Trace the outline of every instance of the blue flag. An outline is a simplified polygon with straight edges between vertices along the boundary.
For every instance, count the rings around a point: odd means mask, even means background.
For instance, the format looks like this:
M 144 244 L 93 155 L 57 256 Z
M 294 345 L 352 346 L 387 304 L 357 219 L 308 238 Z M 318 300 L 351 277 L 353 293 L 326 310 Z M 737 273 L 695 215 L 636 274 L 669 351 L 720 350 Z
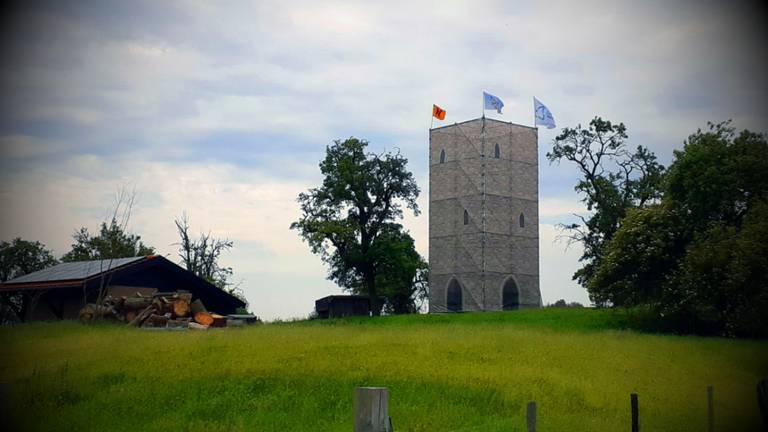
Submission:
M 546 126 L 549 130 L 556 127 L 554 118 L 548 108 L 537 99 L 534 96 L 534 106 L 535 122 L 535 126 L 539 125 Z
M 484 91 L 483 93 L 484 103 L 484 109 L 487 110 L 491 109 L 495 110 L 500 114 L 502 114 L 502 110 L 504 103 L 497 97 L 493 95 L 489 94 Z

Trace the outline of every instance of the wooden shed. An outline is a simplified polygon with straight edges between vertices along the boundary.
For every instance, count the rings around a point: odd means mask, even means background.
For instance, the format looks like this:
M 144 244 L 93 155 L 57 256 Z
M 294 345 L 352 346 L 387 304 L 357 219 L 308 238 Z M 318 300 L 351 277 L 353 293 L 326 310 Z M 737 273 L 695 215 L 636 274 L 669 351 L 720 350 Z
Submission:
M 113 296 L 129 296 L 138 292 L 144 295 L 151 295 L 156 292 L 166 292 L 184 290 L 192 293 L 195 299 L 200 299 L 208 309 L 224 315 L 236 313 L 237 309 L 246 307 L 245 302 L 161 256 L 144 256 L 138 257 L 103 260 L 62 263 L 0 284 L 0 300 L 7 302 L 11 295 L 21 294 L 25 300 L 21 310 L 16 312 L 26 321 L 68 319 L 77 318 L 79 310 L 87 303 L 94 302 L 101 287 L 106 287 L 107 293 Z
M 315 305 L 315 309 L 320 319 L 337 318 L 351 316 L 370 316 L 371 310 L 369 296 L 353 295 L 331 295 L 326 297 L 316 300 Z

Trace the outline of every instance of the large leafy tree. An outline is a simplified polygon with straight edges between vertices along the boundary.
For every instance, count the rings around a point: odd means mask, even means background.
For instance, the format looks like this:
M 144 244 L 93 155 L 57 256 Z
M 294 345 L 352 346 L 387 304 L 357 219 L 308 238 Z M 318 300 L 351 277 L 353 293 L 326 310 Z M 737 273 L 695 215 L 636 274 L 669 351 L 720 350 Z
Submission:
M 43 244 L 38 241 L 27 241 L 20 238 L 15 238 L 10 242 L 4 241 L 0 242 L 0 282 L 4 282 L 45 268 L 54 265 L 57 261 L 51 251 L 45 248 Z
M 590 292 L 606 302 L 621 306 L 650 305 L 664 317 L 671 319 L 678 330 L 733 335 L 768 335 L 768 250 L 768 146 L 765 135 L 744 131 L 737 135 L 729 123 L 720 123 L 690 136 L 682 151 L 677 151 L 664 183 L 664 195 L 659 205 L 631 212 L 605 248 L 605 256 L 589 286 Z
M 389 313 L 396 314 L 415 313 L 419 311 L 427 297 L 428 279 L 427 264 L 416 250 L 413 238 L 403 230 L 402 225 L 392 223 L 384 226 L 372 248 L 371 254 L 378 263 L 375 285 L 378 292 L 385 301 L 384 310 Z M 364 281 L 354 269 L 347 268 L 348 274 L 343 276 L 349 280 L 347 284 L 353 293 L 362 294 L 367 293 Z
M 658 204 L 642 209 L 631 209 L 623 220 L 621 226 L 605 245 L 602 259 L 587 287 L 593 301 L 600 304 L 628 307 L 643 305 L 657 305 L 663 303 L 664 287 L 684 250 L 685 246 L 681 240 L 680 217 L 666 205 Z
M 390 252 L 408 242 L 402 235 L 400 226 L 392 223 L 403 216 L 403 205 L 418 215 L 419 211 L 416 201 L 419 191 L 411 172 L 407 170 L 407 159 L 398 153 L 386 152 L 382 154 L 366 153 L 368 141 L 351 138 L 327 146 L 325 159 L 319 165 L 324 178 L 321 186 L 300 194 L 298 198 L 302 213 L 300 219 L 291 225 L 329 267 L 329 278 L 348 290 L 361 292 L 369 295 L 375 313 L 379 312 L 381 291 L 376 283 L 385 283 L 394 264 Z M 406 253 L 397 257 L 413 256 Z
M 0 282 L 4 282 L 45 268 L 54 265 L 57 261 L 50 250 L 46 249 L 44 245 L 37 241 L 28 241 L 16 238 L 9 242 L 5 241 L 0 242 Z M 34 298 L 34 292 L 21 292 L 17 293 L 2 293 L 0 297 L 2 304 L 0 318 L 4 321 L 24 320 L 26 312 Z
M 85 226 L 73 234 L 74 243 L 71 250 L 62 256 L 61 260 L 65 262 L 120 258 L 150 255 L 155 253 L 154 248 L 145 245 L 141 240 L 140 236 L 126 232 L 114 217 L 109 224 L 102 222 L 99 235 L 93 237 Z
M 585 129 L 580 125 L 574 128 L 564 128 L 560 135 L 556 137 L 552 148 L 547 154 L 550 163 L 565 161 L 571 163 L 577 168 L 580 177 L 575 187 L 590 214 L 586 216 L 577 215 L 582 222 L 560 226 L 568 232 L 571 241 L 579 242 L 585 251 L 580 259 L 584 264 L 573 277 L 587 288 L 603 258 L 605 244 L 610 241 L 629 209 L 645 207 L 657 201 L 660 196 L 664 167 L 657 162 L 655 155 L 643 146 L 637 146 L 633 151 L 627 148 L 625 141 L 628 137 L 625 125 L 621 123 L 615 124 L 596 116 Z M 592 300 L 602 305 L 600 296 L 593 296 Z

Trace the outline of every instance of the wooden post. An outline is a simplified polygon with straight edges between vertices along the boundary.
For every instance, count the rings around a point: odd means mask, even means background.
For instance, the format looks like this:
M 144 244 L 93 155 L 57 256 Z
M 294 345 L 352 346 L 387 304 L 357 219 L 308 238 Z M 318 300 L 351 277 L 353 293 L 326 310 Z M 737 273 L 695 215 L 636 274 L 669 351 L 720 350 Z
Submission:
M 390 427 L 391 423 L 388 412 L 389 392 L 387 388 L 379 387 L 359 387 L 355 390 L 354 405 L 354 432 L 392 432 Z
M 714 432 L 714 414 L 713 391 L 713 386 L 709 385 L 707 388 L 708 410 L 708 432 Z
M 4 383 L 0 383 L 0 416 L 4 419 L 10 419 L 10 411 L 9 384 Z
M 763 379 L 757 383 L 757 398 L 758 406 L 760 410 L 763 420 L 765 428 L 768 429 L 768 379 Z
M 638 400 L 638 396 L 635 392 L 630 395 L 631 399 L 631 415 L 632 423 L 631 432 L 639 432 L 639 415 Z
M 537 420 L 536 413 L 536 401 L 530 401 L 527 405 L 527 428 L 528 432 L 536 432 L 536 424 Z

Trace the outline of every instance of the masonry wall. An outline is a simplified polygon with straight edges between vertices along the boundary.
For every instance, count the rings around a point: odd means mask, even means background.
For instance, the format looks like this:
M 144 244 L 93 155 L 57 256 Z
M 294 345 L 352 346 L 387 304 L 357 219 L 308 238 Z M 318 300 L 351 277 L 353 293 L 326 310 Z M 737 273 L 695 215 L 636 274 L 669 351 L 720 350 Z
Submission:
M 510 280 L 514 281 L 519 295 L 519 307 L 540 307 L 538 229 L 538 172 L 537 129 L 488 119 L 475 120 L 430 130 L 430 203 L 429 216 L 430 312 L 447 312 L 447 288 L 452 278 L 456 279 L 461 287 L 462 310 L 501 310 L 503 285 Z M 485 182 L 485 215 L 483 218 L 483 182 Z M 468 224 L 464 224 L 464 210 L 468 213 Z M 495 148 L 498 144 L 500 157 L 495 158 Z M 524 216 L 524 226 L 520 226 L 520 214 Z M 440 161 L 444 151 L 444 161 Z

